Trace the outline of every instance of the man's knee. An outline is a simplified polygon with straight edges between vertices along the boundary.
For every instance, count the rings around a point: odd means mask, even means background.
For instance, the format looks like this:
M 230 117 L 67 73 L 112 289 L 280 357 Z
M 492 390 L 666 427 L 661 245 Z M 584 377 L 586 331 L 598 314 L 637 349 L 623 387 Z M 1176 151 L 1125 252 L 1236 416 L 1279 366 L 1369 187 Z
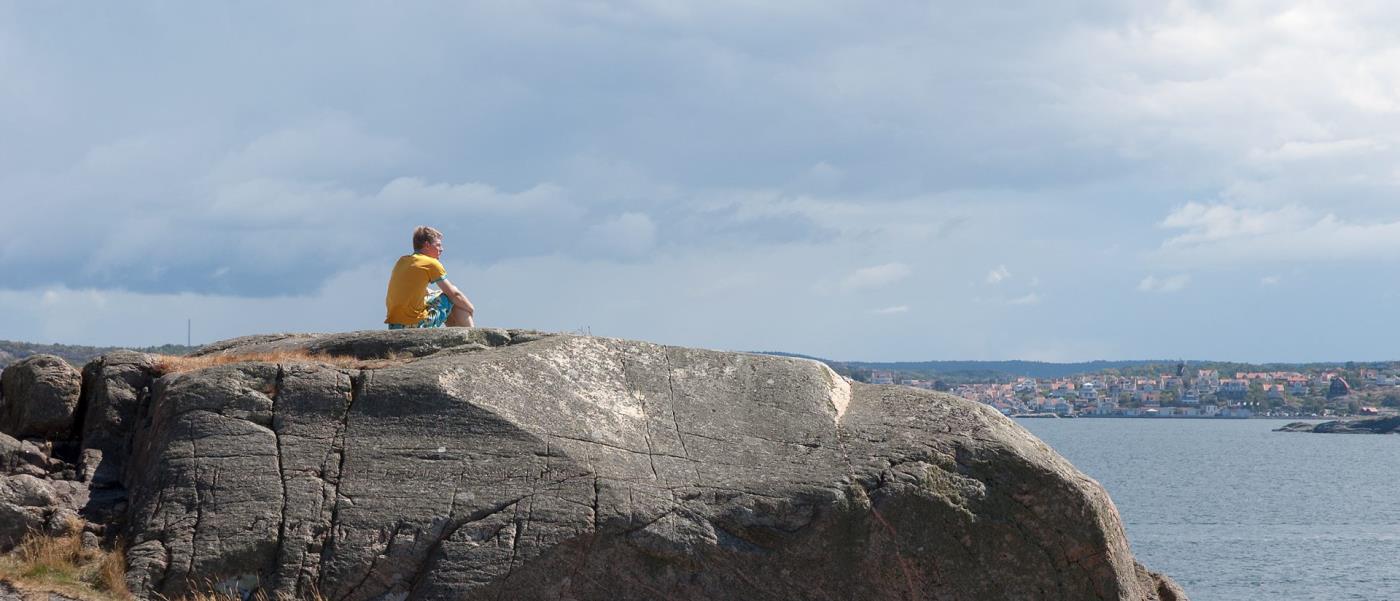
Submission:
M 453 307 L 448 316 L 447 325 L 458 327 L 471 327 L 473 323 L 472 315 L 460 307 Z

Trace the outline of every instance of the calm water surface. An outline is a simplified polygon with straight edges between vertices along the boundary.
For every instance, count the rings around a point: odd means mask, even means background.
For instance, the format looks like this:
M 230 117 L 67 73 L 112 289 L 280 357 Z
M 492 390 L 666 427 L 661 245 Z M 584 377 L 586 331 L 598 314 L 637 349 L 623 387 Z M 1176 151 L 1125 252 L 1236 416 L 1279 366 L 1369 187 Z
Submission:
M 1171 575 L 1194 601 L 1281 600 L 1400 600 L 1400 435 L 1345 435 L 1271 432 L 1287 422 L 1272 420 L 1087 419 L 1021 419 L 1016 420 L 1105 487 L 1118 507 L 1136 557 L 1151 569 Z

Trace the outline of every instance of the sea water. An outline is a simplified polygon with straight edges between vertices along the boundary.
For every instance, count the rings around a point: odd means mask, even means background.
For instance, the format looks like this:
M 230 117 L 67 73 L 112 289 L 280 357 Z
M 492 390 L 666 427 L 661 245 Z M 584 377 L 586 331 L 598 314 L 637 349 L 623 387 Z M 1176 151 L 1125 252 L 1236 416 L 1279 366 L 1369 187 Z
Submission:
M 1400 435 L 1355 435 L 1271 432 L 1286 421 L 1256 419 L 1083 418 L 1016 420 L 1105 487 L 1117 506 L 1136 557 L 1150 569 L 1170 575 L 1194 601 L 1291 600 L 1400 600 Z

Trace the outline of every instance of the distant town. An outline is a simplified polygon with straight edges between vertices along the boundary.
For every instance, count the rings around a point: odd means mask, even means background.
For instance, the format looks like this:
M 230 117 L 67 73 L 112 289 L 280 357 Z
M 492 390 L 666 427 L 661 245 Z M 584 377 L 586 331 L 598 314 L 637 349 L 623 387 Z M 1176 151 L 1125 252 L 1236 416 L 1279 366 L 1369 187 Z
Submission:
M 864 370 L 856 377 L 874 384 L 895 384 L 947 392 L 990 405 L 1008 416 L 1081 417 L 1179 417 L 1183 418 L 1320 417 L 1391 414 L 1400 412 L 1400 367 L 1387 364 L 1382 368 L 1347 366 L 1299 371 L 1236 371 L 1222 374 L 1220 369 L 1189 368 L 1182 362 L 1159 373 L 1099 373 L 1047 378 L 1019 377 L 998 378 L 983 382 L 950 382 L 936 377 L 912 378 L 893 370 Z

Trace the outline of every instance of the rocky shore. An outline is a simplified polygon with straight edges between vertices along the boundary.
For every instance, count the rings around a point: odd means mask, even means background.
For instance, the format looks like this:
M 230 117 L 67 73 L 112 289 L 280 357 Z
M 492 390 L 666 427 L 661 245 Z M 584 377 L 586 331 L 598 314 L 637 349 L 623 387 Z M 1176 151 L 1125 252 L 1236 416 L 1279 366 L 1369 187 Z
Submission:
M 1293 422 L 1275 430 L 1285 432 L 1341 433 L 1346 434 L 1387 434 L 1400 433 L 1400 415 L 1390 417 L 1381 417 L 1331 421 L 1315 424 L 1304 422 Z
M 1174 582 L 1134 561 L 1115 507 L 1101 487 L 1015 423 L 988 407 L 943 393 L 849 382 L 815 361 L 674 347 L 631 341 L 515 330 L 445 329 L 247 337 L 212 345 L 180 363 L 130 351 L 107 354 L 78 372 L 55 358 L 31 357 L 7 367 L 0 381 L 0 553 L 29 531 L 59 533 L 77 526 L 89 544 L 126 549 L 128 585 L 139 598 L 179 597 L 208 582 L 240 594 L 356 601 L 478 599 L 1107 599 L 1145 601 L 1186 599 Z

